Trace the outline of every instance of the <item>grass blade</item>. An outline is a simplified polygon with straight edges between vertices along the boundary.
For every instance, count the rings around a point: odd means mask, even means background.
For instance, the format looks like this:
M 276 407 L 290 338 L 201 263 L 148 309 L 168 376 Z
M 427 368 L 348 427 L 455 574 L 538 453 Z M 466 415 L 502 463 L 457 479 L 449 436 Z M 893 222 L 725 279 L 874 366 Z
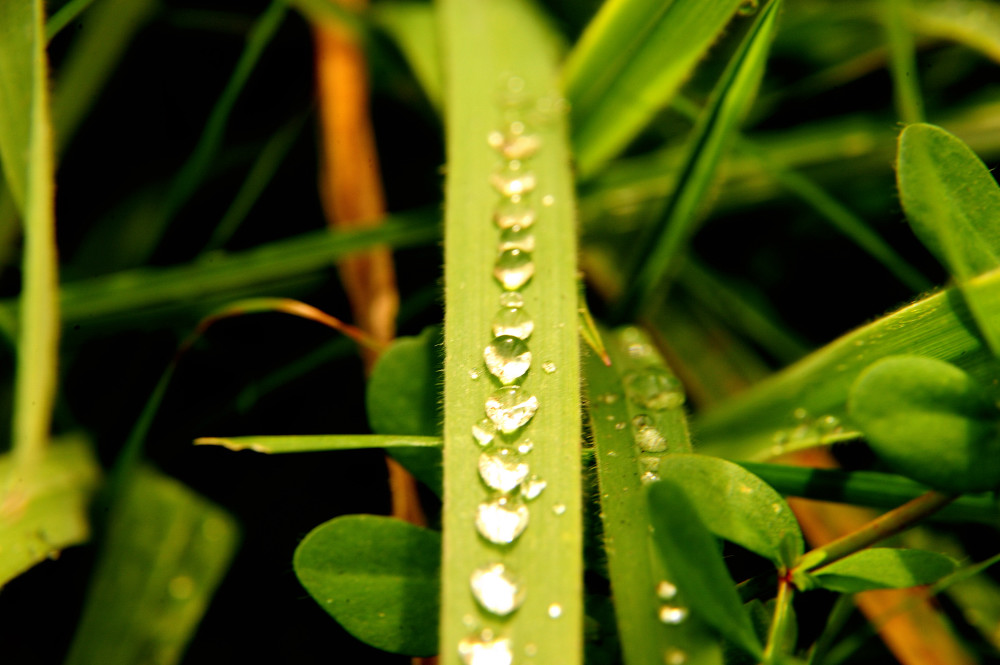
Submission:
M 574 205 L 564 118 L 555 115 L 541 118 L 535 130 L 542 144 L 530 162 L 539 186 L 533 196 L 551 196 L 553 205 L 539 206 L 532 230 L 535 238 L 534 276 L 520 292 L 535 324 L 529 343 L 536 360 L 521 385 L 541 404 L 525 432 L 536 444 L 528 456 L 531 470 L 547 482 L 547 489 L 528 506 L 530 523 L 516 542 L 502 549 L 480 537 L 473 522 L 478 505 L 489 499 L 476 470 L 481 452 L 471 435 L 471 427 L 483 418 L 485 400 L 496 389 L 489 374 L 473 379 L 470 370 L 483 373 L 483 351 L 491 339 L 491 326 L 501 291 L 492 274 L 497 255 L 498 233 L 491 221 L 498 199 L 489 187 L 490 175 L 501 161 L 486 142 L 489 134 L 512 120 L 494 102 L 506 75 L 519 77 L 527 94 L 550 99 L 555 93 L 559 38 L 548 31 L 547 22 L 531 4 L 517 0 L 444 0 L 438 6 L 445 64 L 445 106 L 448 165 L 446 189 L 445 260 L 444 488 L 441 645 L 442 663 L 459 663 L 458 649 L 514 653 L 535 652 L 539 660 L 575 665 L 581 662 L 583 639 L 581 487 L 579 460 L 580 432 Z M 478 607 L 468 589 L 473 571 L 493 560 L 501 561 L 522 579 L 526 594 L 523 605 L 503 623 Z M 462 622 L 465 616 L 475 617 L 473 628 Z M 482 631 L 493 631 L 493 642 Z
M 218 445 L 234 451 L 249 450 L 256 452 L 271 454 L 379 448 L 412 447 L 441 448 L 442 442 L 439 437 L 425 436 L 353 435 L 290 435 L 282 436 L 200 437 L 193 442 L 197 445 Z
M 772 0 L 763 9 L 718 83 L 691 140 L 677 183 L 656 229 L 649 234 L 650 241 L 642 244 L 644 248 L 636 261 L 627 289 L 618 306 L 620 318 L 629 319 L 641 308 L 666 276 L 676 270 L 676 262 L 683 245 L 691 235 L 704 205 L 705 199 L 727 145 L 749 106 L 762 76 L 780 5 L 780 0 Z
M 416 2 L 381 2 L 374 5 L 371 10 L 371 20 L 391 37 L 405 58 L 431 105 L 440 112 L 442 103 L 443 85 L 437 31 L 437 19 L 432 5 Z
M 919 71 L 916 61 L 914 39 L 906 22 L 905 17 L 911 3 L 911 0 L 884 0 L 884 18 L 890 53 L 890 71 L 892 75 L 894 99 L 898 117 L 904 122 L 909 123 L 923 122 L 924 118 L 924 111 L 918 76 Z
M 741 3 L 741 0 L 677 0 L 667 3 L 654 0 L 621 0 L 605 4 L 569 57 L 564 74 L 565 91 L 573 110 L 573 140 L 579 173 L 584 177 L 592 175 L 606 162 L 621 152 L 649 122 L 655 113 L 666 106 Z

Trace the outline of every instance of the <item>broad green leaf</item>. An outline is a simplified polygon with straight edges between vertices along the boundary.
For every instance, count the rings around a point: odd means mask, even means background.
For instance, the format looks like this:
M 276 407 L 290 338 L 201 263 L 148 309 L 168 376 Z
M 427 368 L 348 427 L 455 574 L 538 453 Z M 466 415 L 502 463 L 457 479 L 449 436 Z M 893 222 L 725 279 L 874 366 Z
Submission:
M 394 519 L 371 515 L 351 515 L 335 518 L 313 529 L 297 547 L 294 558 L 294 569 L 299 580 L 317 603 L 358 639 L 383 650 L 415 656 L 430 656 L 437 652 L 437 633 L 440 560 L 440 536 L 435 532 Z
M 289 435 L 282 436 L 200 437 L 193 442 L 197 445 L 219 445 L 234 451 L 247 450 L 269 454 L 359 449 L 411 447 L 420 448 L 440 448 L 441 440 L 437 437 L 389 435 L 311 435 L 303 436 Z
M 715 178 L 717 168 L 740 122 L 745 117 L 762 77 L 780 6 L 780 0 L 772 0 L 763 8 L 718 82 L 690 140 L 677 182 L 664 211 L 643 246 L 618 307 L 624 317 L 631 318 L 660 286 L 665 278 L 676 272 L 678 259 L 702 214 L 710 187 Z M 673 7 L 684 1 L 678 0 Z
M 588 353 L 584 360 L 586 397 L 600 496 L 600 508 L 608 570 L 623 658 L 627 665 L 661 662 L 667 654 L 687 654 L 686 662 L 719 665 L 723 662 L 722 649 L 717 638 L 700 616 L 693 614 L 677 625 L 664 624 L 658 617 L 661 605 L 686 605 L 686 595 L 671 584 L 677 576 L 654 552 L 651 542 L 649 513 L 643 491 L 643 475 L 671 457 L 646 453 L 636 444 L 636 434 L 628 425 L 638 408 L 626 394 L 620 375 L 634 369 L 633 352 L 652 350 L 649 339 L 638 335 L 634 328 L 604 334 L 612 363 L 607 367 L 595 353 Z M 665 414 L 672 423 L 660 421 L 656 427 L 678 450 L 691 450 L 683 410 L 675 407 Z
M 772 561 L 779 567 L 791 567 L 804 550 L 802 535 L 795 517 L 782 497 L 763 481 L 737 464 L 720 459 L 699 455 L 680 454 L 666 457 L 660 464 L 660 477 L 668 478 L 685 493 L 704 525 L 717 536 L 736 543 Z
M 875 453 L 897 472 L 937 489 L 954 492 L 986 491 L 1000 487 L 1000 437 L 997 426 L 1000 413 L 982 386 L 969 374 L 946 362 L 914 356 L 895 356 L 882 359 L 863 372 L 852 387 L 848 403 L 848 414 L 863 432 Z
M 371 19 L 392 38 L 406 59 L 429 101 L 436 109 L 441 110 L 443 85 L 436 30 L 437 26 L 433 6 L 427 3 L 406 1 L 392 1 L 375 3 L 371 11 Z
M 621 0 L 606 3 L 587 29 L 568 59 L 564 74 L 564 88 L 573 113 L 573 139 L 579 172 L 584 177 L 590 176 L 624 149 L 652 119 L 655 113 L 666 106 L 740 5 L 742 0 Z
M 1000 297 L 996 288 L 973 278 L 1000 267 L 1000 188 L 987 168 L 971 149 L 956 137 L 935 125 L 915 124 L 907 127 L 900 135 L 897 170 L 898 186 L 902 203 L 911 226 L 918 237 L 939 259 L 956 279 L 981 332 L 996 355 L 1000 355 L 1000 323 L 993 310 Z
M 47 558 L 55 558 L 61 549 L 85 542 L 90 534 L 88 507 L 91 495 L 98 484 L 100 473 L 99 465 L 88 445 L 84 441 L 69 440 L 51 446 L 45 453 L 34 473 L 21 483 L 18 462 L 10 452 L 0 457 L 0 536 L 0 586 Z
M 923 550 L 886 548 L 867 548 L 810 573 L 810 578 L 819 587 L 843 593 L 855 593 L 874 589 L 903 588 L 933 583 L 956 570 L 958 564 L 952 559 L 942 554 Z
M 66 661 L 66 665 L 94 665 L 142 663 L 155 656 L 156 662 L 168 665 L 179 663 L 236 551 L 239 539 L 238 528 L 233 517 L 177 481 L 151 469 L 141 467 L 130 479 L 126 490 L 112 508 L 105 537 L 77 631 Z
M 690 610 L 712 626 L 724 637 L 758 659 L 763 656 L 763 647 L 746 612 L 711 534 L 699 517 L 684 491 L 669 477 L 650 485 L 647 495 L 650 516 L 654 531 L 654 540 L 666 565 L 673 573 L 675 582 L 691 606 Z

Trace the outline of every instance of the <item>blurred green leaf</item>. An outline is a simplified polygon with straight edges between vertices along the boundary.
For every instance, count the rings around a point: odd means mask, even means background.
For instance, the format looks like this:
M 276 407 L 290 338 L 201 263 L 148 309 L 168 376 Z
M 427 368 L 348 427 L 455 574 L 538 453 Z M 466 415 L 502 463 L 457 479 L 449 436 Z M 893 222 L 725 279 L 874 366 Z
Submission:
M 810 576 L 819 587 L 843 593 L 855 593 L 874 589 L 901 588 L 930 584 L 955 571 L 957 564 L 953 559 L 942 554 L 918 549 L 868 548 L 812 572 Z
M 621 316 L 631 319 L 661 285 L 665 277 L 670 276 L 678 270 L 678 260 L 701 215 L 719 164 L 739 124 L 746 114 L 762 78 L 780 7 L 780 0 L 772 0 L 762 9 L 718 82 L 689 142 L 678 180 L 662 214 L 648 236 L 637 259 L 618 307 Z
M 152 661 L 165 665 L 178 664 L 234 554 L 239 540 L 237 524 L 229 514 L 182 484 L 151 469 L 140 467 L 130 479 L 124 495 L 113 506 L 104 540 L 78 628 L 65 665 L 138 665 Z
M 68 440 L 50 447 L 32 474 L 26 478 L 22 476 L 15 459 L 10 453 L 0 456 L 0 541 L 0 586 L 47 558 L 55 558 L 61 549 L 87 541 L 90 535 L 88 504 L 100 478 L 100 468 L 88 444 L 81 440 Z
M 362 641 L 387 651 L 417 656 L 430 656 L 437 652 L 440 556 L 440 534 L 390 518 L 368 515 L 349 515 L 333 519 L 312 530 L 295 550 L 294 565 L 296 575 L 313 598 L 349 632 Z
M 433 5 L 427 3 L 404 1 L 390 1 L 375 3 L 371 9 L 371 20 L 390 36 L 402 53 L 432 106 L 440 112 L 442 103 L 443 85 L 441 66 L 437 37 L 437 18 Z
M 911 226 L 919 238 L 939 259 L 956 279 L 982 333 L 995 355 L 1000 356 L 1000 324 L 991 311 L 1000 297 L 997 287 L 972 280 L 979 275 L 1000 267 L 1000 221 L 996 218 L 1000 205 L 1000 188 L 987 168 L 971 149 L 956 137 L 935 125 L 915 124 L 907 127 L 900 135 L 897 170 L 898 187 L 903 206 Z
M 0 104 L 0 160 L 8 188 L 22 212 L 26 206 L 33 133 L 33 115 L 35 107 L 35 69 L 44 44 L 40 28 L 43 18 L 42 3 L 31 0 L 11 0 L 0 4 Z
M 997 426 L 1000 413 L 982 386 L 969 374 L 946 362 L 914 356 L 893 356 L 878 361 L 860 375 L 851 390 L 848 402 L 848 413 L 862 430 L 875 453 L 896 471 L 937 489 L 954 492 L 986 491 L 1000 486 L 1000 437 Z
M 655 113 L 666 106 L 706 51 L 722 31 L 742 0 L 626 0 L 606 3 L 589 25 L 567 60 L 564 75 L 564 89 L 572 109 L 573 137 L 579 173 L 584 177 L 592 175 L 608 160 L 620 153 L 652 119 Z
M 804 550 L 802 535 L 794 515 L 783 498 L 762 480 L 739 465 L 717 458 L 688 454 L 678 454 L 665 457 L 661 462 L 659 473 L 684 492 L 703 524 L 715 535 L 738 544 L 774 562 L 776 566 L 791 567 Z
M 684 592 L 692 611 L 713 627 L 724 637 L 759 660 L 763 655 L 763 649 L 711 534 L 699 517 L 698 512 L 691 504 L 685 491 L 669 477 L 650 485 L 647 494 L 650 517 L 654 530 L 654 540 L 667 566 L 673 573 L 677 587 Z
M 289 435 L 284 436 L 201 437 L 195 440 L 195 445 L 219 445 L 234 451 L 247 450 L 270 454 L 358 449 L 410 447 L 440 449 L 442 440 L 438 437 L 405 436 L 395 435 L 311 435 L 303 436 Z

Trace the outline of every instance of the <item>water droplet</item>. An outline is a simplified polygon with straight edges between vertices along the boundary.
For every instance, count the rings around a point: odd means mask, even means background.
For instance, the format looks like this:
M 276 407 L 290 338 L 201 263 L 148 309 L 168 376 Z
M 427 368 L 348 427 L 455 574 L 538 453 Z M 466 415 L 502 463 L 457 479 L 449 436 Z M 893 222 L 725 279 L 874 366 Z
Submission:
M 499 303 L 502 308 L 519 308 L 524 306 L 524 298 L 520 293 L 514 292 L 503 292 L 499 297 Z
M 536 475 L 533 475 L 522 483 L 520 491 L 523 498 L 530 501 L 536 499 L 543 492 L 547 485 L 547 482 Z
M 517 290 L 526 284 L 534 274 L 534 266 L 530 253 L 517 249 L 511 249 L 501 253 L 497 259 L 494 269 L 494 275 L 504 288 L 508 290 Z
M 658 611 L 658 618 L 662 623 L 670 625 L 680 625 L 688 616 L 690 611 L 686 608 L 681 606 L 667 605 L 662 605 Z
M 605 404 L 609 405 L 615 403 L 619 397 L 613 393 L 607 393 L 602 395 L 598 399 Z
M 686 398 L 682 385 L 678 379 L 665 370 L 653 366 L 644 370 L 627 374 L 623 381 L 627 391 L 633 401 L 643 407 L 655 410 L 663 410 L 678 407 L 683 404 Z
M 467 628 L 473 628 L 476 624 L 475 617 L 471 614 L 464 614 L 462 620 L 463 625 Z M 333 602 L 332 601 L 327 602 Z
M 482 453 L 479 458 L 478 465 L 480 476 L 486 485 L 502 492 L 507 493 L 516 488 L 528 475 L 529 467 L 517 451 L 506 447 L 501 447 Z
M 660 480 L 660 476 L 656 473 L 650 471 L 646 471 L 640 475 L 640 481 L 644 484 L 652 483 Z
M 615 429 L 620 431 L 625 429 L 627 426 L 625 422 L 618 422 L 614 425 Z
M 662 452 L 667 449 L 668 443 L 657 428 L 652 418 L 644 414 L 639 414 L 632 419 L 632 423 L 636 430 L 635 435 L 635 439 L 640 448 L 646 452 Z
M 684 665 L 687 661 L 687 654 L 682 650 L 675 648 L 669 648 L 664 654 L 664 665 Z
M 484 349 L 484 357 L 488 370 L 500 380 L 501 384 L 508 385 L 516 381 L 526 373 L 530 367 L 532 355 L 524 341 L 518 337 L 507 335 L 495 337 Z
M 516 226 L 527 229 L 534 223 L 536 216 L 535 211 L 522 196 L 516 196 L 509 199 L 502 200 L 497 206 L 494 212 L 494 221 L 500 229 L 507 229 Z
M 541 200 L 543 206 L 549 207 L 555 204 L 555 197 L 552 195 L 544 195 Z
M 502 231 L 499 238 L 498 251 L 503 252 L 515 249 L 525 252 L 532 252 L 535 248 L 535 237 L 532 231 L 525 227 L 517 226 L 513 226 Z
M 737 10 L 737 14 L 744 17 L 753 15 L 758 11 L 759 5 L 759 0 L 744 0 L 738 8 Z
M 527 454 L 533 449 L 534 445 L 531 439 L 526 438 L 518 444 L 517 447 L 518 452 L 522 454 Z
M 470 586 L 473 594 L 478 603 L 487 611 L 499 616 L 506 616 L 518 609 L 524 600 L 525 590 L 519 579 L 503 563 L 495 562 L 477 568 L 470 576 Z
M 656 474 L 659 470 L 661 459 L 656 456 L 642 455 L 639 460 L 641 466 L 644 471 L 648 471 Z
M 534 643 L 529 643 L 525 645 L 524 650 L 525 655 L 529 657 L 533 657 L 537 655 L 538 649 L 537 645 Z
M 557 368 L 555 362 L 547 361 L 542 364 L 542 368 L 545 373 L 550 374 L 556 372 Z
M 525 340 L 529 338 L 534 328 L 534 322 L 530 315 L 521 307 L 505 307 L 496 314 L 491 325 L 493 333 L 497 336 L 508 335 Z M 505 292 L 505 294 L 515 294 L 515 292 Z
M 488 398 L 485 406 L 486 414 L 501 432 L 509 434 L 526 425 L 534 415 L 538 407 L 538 398 L 517 386 L 508 386 L 497 391 Z
M 479 635 L 464 638 L 459 642 L 458 651 L 464 665 L 511 665 L 513 660 L 511 648 L 511 642 L 509 638 L 501 638 L 493 639 L 486 636 L 487 632 L 485 631 Z
M 652 349 L 648 344 L 641 342 L 633 342 L 627 346 L 627 352 L 630 357 L 634 359 L 643 359 L 652 355 Z
M 553 513 L 556 515 L 562 515 L 566 512 L 567 508 L 565 505 L 566 504 L 558 503 L 553 506 Z
M 659 599 L 665 601 L 673 600 L 677 593 L 677 586 L 667 580 L 662 580 L 657 583 L 656 590 L 656 594 Z
M 562 608 L 560 604 L 556 603 L 553 603 L 548 606 L 547 612 L 549 617 L 555 619 L 561 617 L 562 613 Z
M 190 599 L 193 595 L 195 590 L 195 581 L 189 575 L 177 575 L 170 580 L 168 584 L 168 592 L 171 597 L 176 600 L 181 601 Z
M 508 159 L 522 160 L 533 156 L 542 144 L 539 136 L 535 134 L 516 133 L 511 132 L 505 133 L 498 131 L 493 131 L 488 136 L 488 144 Z
M 468 374 L 470 378 L 474 380 L 478 380 L 480 378 L 480 374 L 478 370 L 476 369 L 470 369 Z
M 499 497 L 490 501 L 481 503 L 477 508 L 475 523 L 478 531 L 486 539 L 496 544 L 508 544 L 513 542 L 526 528 L 529 518 L 529 511 L 523 504 L 515 503 L 508 497 Z
M 472 433 L 477 442 L 480 446 L 487 447 L 493 442 L 497 434 L 497 429 L 493 421 L 488 418 L 484 418 L 472 427 Z
M 793 417 L 797 420 L 805 420 L 808 416 L 808 411 L 804 408 L 800 407 L 793 410 Z
M 497 191 L 504 196 L 509 197 L 526 194 L 532 191 L 536 185 L 536 179 L 534 173 L 527 169 L 520 160 L 510 160 L 496 170 L 491 176 L 490 182 Z

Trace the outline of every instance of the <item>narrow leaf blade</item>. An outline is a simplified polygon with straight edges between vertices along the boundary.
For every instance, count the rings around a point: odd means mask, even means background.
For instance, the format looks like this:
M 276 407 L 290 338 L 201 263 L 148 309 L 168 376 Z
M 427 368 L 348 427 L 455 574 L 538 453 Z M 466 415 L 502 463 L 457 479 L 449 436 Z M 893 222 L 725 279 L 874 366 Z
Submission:
M 951 558 L 939 553 L 915 549 L 869 548 L 851 555 L 813 572 L 816 583 L 823 588 L 843 593 L 853 593 L 875 589 L 904 588 L 934 583 L 957 569 L 958 564 Z

